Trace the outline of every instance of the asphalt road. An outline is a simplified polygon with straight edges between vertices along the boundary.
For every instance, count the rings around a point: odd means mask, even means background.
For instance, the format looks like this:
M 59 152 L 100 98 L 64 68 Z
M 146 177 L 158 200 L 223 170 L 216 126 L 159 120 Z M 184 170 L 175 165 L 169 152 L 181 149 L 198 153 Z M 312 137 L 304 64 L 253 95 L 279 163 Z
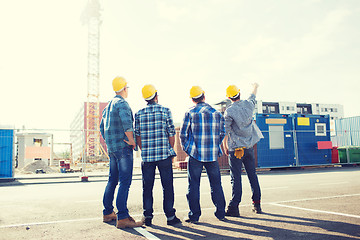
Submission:
M 360 167 L 328 168 L 267 171 L 258 174 L 262 190 L 262 202 L 263 214 L 256 214 L 251 211 L 251 192 L 246 174 L 243 175 L 243 200 L 240 207 L 241 217 L 237 218 L 230 217 L 224 222 L 218 221 L 214 215 L 214 207 L 211 200 L 209 183 L 205 172 L 201 181 L 201 197 L 202 215 L 200 219 L 200 224 L 192 224 L 184 223 L 174 227 L 166 225 L 166 218 L 162 211 L 162 191 L 159 178 L 155 183 L 154 194 L 155 208 L 155 215 L 152 227 L 122 230 L 116 229 L 114 221 L 108 224 L 102 223 L 102 197 L 106 182 L 106 176 L 89 176 L 89 182 L 80 182 L 78 178 L 69 175 L 65 178 L 45 178 L 41 174 L 42 179 L 21 178 L 16 182 L 0 184 L 0 239 L 287 239 L 360 239 Z M 186 199 L 187 183 L 186 172 L 175 173 L 175 188 L 177 216 L 181 219 L 187 216 L 188 208 Z M 135 174 L 131 188 L 128 204 L 131 215 L 136 219 L 140 219 L 142 215 L 142 184 L 140 175 Z M 221 176 L 227 203 L 231 195 L 230 175 L 225 173 Z

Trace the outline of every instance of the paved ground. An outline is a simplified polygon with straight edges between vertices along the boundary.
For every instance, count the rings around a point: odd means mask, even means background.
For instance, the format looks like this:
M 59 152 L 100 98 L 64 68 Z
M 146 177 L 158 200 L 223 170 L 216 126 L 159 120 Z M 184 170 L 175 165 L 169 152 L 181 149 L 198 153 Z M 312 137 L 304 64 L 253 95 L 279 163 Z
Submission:
M 78 178 L 71 174 L 52 175 L 34 175 L 43 179 L 32 179 L 28 176 L 19 176 L 17 182 L 7 183 L 0 183 L 0 239 L 287 239 L 360 239 L 360 167 L 348 167 L 344 168 L 327 168 L 296 170 L 283 170 L 260 172 L 259 178 L 262 189 L 264 214 L 255 214 L 251 212 L 250 189 L 246 176 L 243 175 L 244 194 L 240 209 L 241 213 L 241 218 L 229 217 L 227 222 L 219 222 L 213 214 L 214 208 L 211 201 L 209 186 L 206 174 L 203 174 L 201 186 L 201 204 L 203 212 L 198 225 L 185 223 L 175 227 L 167 226 L 165 217 L 162 211 L 162 193 L 160 181 L 156 180 L 155 193 L 155 214 L 153 227 L 121 230 L 115 228 L 115 222 L 108 224 L 102 223 L 102 196 L 106 183 L 106 177 L 102 174 L 91 173 L 87 183 L 80 182 Z M 175 173 L 176 208 L 178 217 L 182 219 L 187 216 L 188 208 L 186 200 L 187 181 L 185 172 Z M 135 172 L 128 203 L 129 209 L 134 218 L 140 219 L 142 211 L 141 176 Z M 225 173 L 222 180 L 227 202 L 231 194 L 230 176 Z

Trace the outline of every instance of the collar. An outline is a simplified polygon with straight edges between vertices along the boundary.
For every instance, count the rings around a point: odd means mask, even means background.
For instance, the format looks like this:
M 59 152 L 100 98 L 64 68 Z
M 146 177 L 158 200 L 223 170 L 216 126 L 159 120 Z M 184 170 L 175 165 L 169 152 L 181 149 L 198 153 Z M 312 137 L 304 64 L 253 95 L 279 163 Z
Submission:
M 115 95 L 115 98 L 119 98 L 123 100 L 126 100 L 120 95 Z
M 153 102 L 152 103 L 148 103 L 147 106 L 156 105 L 159 103 Z

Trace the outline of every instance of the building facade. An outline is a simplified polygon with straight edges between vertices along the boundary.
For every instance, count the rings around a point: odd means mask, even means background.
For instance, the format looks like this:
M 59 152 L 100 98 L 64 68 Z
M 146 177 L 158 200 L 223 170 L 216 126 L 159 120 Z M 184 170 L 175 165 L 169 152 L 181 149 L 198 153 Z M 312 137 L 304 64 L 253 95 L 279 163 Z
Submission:
M 17 141 L 17 167 L 20 169 L 33 162 L 38 161 L 43 161 L 47 166 L 52 165 L 53 158 L 52 149 L 52 134 L 46 133 L 16 133 Z
M 70 140 L 72 144 L 73 156 L 73 161 L 77 161 L 81 159 L 84 151 L 86 140 L 86 136 L 85 132 L 87 128 L 87 121 L 86 123 L 87 115 L 87 102 L 84 102 L 76 115 L 70 126 Z M 100 124 L 102 113 L 104 109 L 107 105 L 108 104 L 104 102 L 100 102 L 99 105 L 99 124 Z M 105 151 L 107 150 L 106 145 L 104 140 L 100 135 L 100 144 Z
M 307 114 L 318 115 L 329 115 L 331 120 L 336 120 L 344 117 L 344 110 L 342 105 L 338 104 L 331 104 L 311 103 L 307 103 L 285 102 L 267 102 L 259 100 L 257 102 L 256 113 L 262 113 L 285 114 L 304 114 L 309 115 Z
M 260 100 L 257 100 L 254 113 L 262 114 L 290 114 L 323 115 L 330 115 L 330 121 L 340 119 L 344 117 L 344 110 L 342 105 L 338 104 L 332 104 L 310 103 L 283 102 L 268 102 Z M 219 106 L 219 111 L 224 112 L 227 106 L 231 105 L 231 101 L 228 99 L 214 105 Z

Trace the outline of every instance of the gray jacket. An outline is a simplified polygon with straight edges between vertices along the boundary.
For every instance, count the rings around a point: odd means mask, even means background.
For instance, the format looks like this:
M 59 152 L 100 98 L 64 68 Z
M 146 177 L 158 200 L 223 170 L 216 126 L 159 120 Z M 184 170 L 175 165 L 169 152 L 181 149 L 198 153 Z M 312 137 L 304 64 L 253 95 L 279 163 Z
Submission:
M 255 101 L 256 95 L 252 94 L 247 100 L 242 100 L 232 103 L 226 110 L 224 115 L 225 119 L 225 130 L 228 137 L 228 141 L 229 151 L 233 151 L 237 148 L 242 147 L 250 148 L 254 146 L 263 136 L 260 130 L 256 124 L 253 119 L 253 114 L 255 107 Z

